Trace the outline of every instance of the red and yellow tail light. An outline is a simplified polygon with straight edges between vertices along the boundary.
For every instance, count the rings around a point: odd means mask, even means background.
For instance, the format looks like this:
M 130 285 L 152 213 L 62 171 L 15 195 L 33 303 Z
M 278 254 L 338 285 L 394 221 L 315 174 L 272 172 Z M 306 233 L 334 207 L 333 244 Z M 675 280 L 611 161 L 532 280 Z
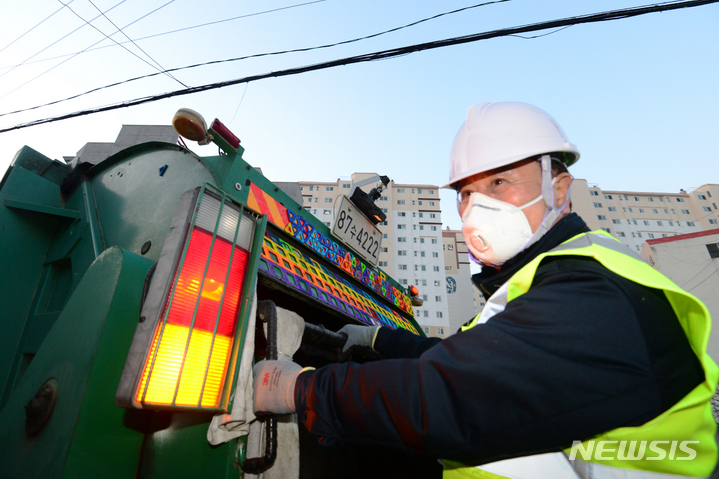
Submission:
M 173 220 L 173 227 L 165 242 L 142 309 L 141 316 L 125 366 L 116 397 L 117 403 L 122 407 L 227 410 L 240 345 L 244 337 L 250 300 L 256 278 L 256 263 L 261 247 L 265 220 L 244 209 L 220 192 L 214 192 L 206 186 L 182 196 Z

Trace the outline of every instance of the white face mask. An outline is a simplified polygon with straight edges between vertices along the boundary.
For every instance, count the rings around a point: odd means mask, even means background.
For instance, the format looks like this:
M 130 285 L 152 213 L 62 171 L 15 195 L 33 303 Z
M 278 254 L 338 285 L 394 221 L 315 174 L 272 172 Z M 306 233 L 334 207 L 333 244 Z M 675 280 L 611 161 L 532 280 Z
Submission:
M 501 201 L 492 198 L 480 193 L 474 192 L 471 196 L 467 207 L 462 217 L 463 225 L 462 232 L 469 249 L 473 256 L 482 264 L 490 266 L 499 266 L 520 252 L 531 239 L 533 234 L 527 218 L 522 210 L 542 200 L 542 195 L 520 207 Z

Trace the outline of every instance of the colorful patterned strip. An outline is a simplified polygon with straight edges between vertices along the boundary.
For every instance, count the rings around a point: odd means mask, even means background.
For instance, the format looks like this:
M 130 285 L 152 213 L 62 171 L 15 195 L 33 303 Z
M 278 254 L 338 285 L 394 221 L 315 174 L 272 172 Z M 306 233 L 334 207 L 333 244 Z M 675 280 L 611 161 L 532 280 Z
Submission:
M 409 315 L 414 316 L 413 308 L 409 297 L 386 280 L 384 273 L 375 269 L 368 265 L 350 251 L 343 248 L 336 242 L 320 233 L 300 215 L 296 215 L 274 199 L 252 182 L 250 186 L 247 205 L 254 210 L 267 215 L 272 223 L 304 244 L 372 290 L 381 295 L 391 303 Z M 277 238 L 277 243 L 286 245 L 291 251 L 295 249 Z M 302 254 L 297 250 L 298 255 Z
M 270 232 L 266 232 L 259 268 L 268 275 L 288 286 L 346 315 L 370 325 L 383 325 L 392 329 L 402 328 L 418 334 L 416 328 L 400 314 L 378 301 L 367 292 L 334 273 L 315 260 L 285 242 Z
M 260 213 L 267 215 L 269 220 L 285 232 L 292 234 L 287 213 L 287 209 L 268 194 L 263 191 L 256 185 L 251 183 L 248 195 L 247 206 Z

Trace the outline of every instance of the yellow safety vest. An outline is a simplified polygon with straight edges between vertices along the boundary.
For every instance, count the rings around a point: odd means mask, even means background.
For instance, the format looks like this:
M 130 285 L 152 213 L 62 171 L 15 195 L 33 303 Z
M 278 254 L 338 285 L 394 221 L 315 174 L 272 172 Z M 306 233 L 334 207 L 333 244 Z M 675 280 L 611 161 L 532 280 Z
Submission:
M 503 309 L 506 304 L 529 290 L 541 261 L 546 257 L 565 255 L 593 257 L 609 270 L 627 279 L 650 288 L 663 290 L 704 370 L 705 380 L 667 411 L 641 426 L 618 428 L 576 444 L 562 452 L 552 453 L 507 460 L 475 467 L 444 460 L 444 479 L 473 478 L 596 478 L 650 478 L 709 477 L 717 465 L 716 424 L 713 417 L 710 399 L 714 394 L 719 376 L 719 369 L 706 352 L 710 329 L 710 314 L 701 301 L 684 291 L 663 275 L 651 267 L 639 256 L 603 231 L 579 234 L 552 250 L 537 257 L 512 276 L 488 302 L 493 304 L 493 309 L 488 314 L 478 315 L 464 330 L 475 326 Z

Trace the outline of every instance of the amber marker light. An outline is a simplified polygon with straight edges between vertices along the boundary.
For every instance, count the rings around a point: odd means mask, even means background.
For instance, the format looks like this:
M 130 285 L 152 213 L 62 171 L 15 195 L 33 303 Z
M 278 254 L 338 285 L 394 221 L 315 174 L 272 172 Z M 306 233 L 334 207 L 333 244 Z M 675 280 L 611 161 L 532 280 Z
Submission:
M 190 409 L 227 411 L 240 343 L 244 336 L 250 296 L 256 277 L 255 264 L 261 247 L 266 219 L 260 218 L 207 185 L 203 188 L 186 193 L 180 200 L 173 222 L 173 232 L 167 237 L 142 310 L 141 321 L 136 330 L 116 397 L 117 403 L 124 407 Z

